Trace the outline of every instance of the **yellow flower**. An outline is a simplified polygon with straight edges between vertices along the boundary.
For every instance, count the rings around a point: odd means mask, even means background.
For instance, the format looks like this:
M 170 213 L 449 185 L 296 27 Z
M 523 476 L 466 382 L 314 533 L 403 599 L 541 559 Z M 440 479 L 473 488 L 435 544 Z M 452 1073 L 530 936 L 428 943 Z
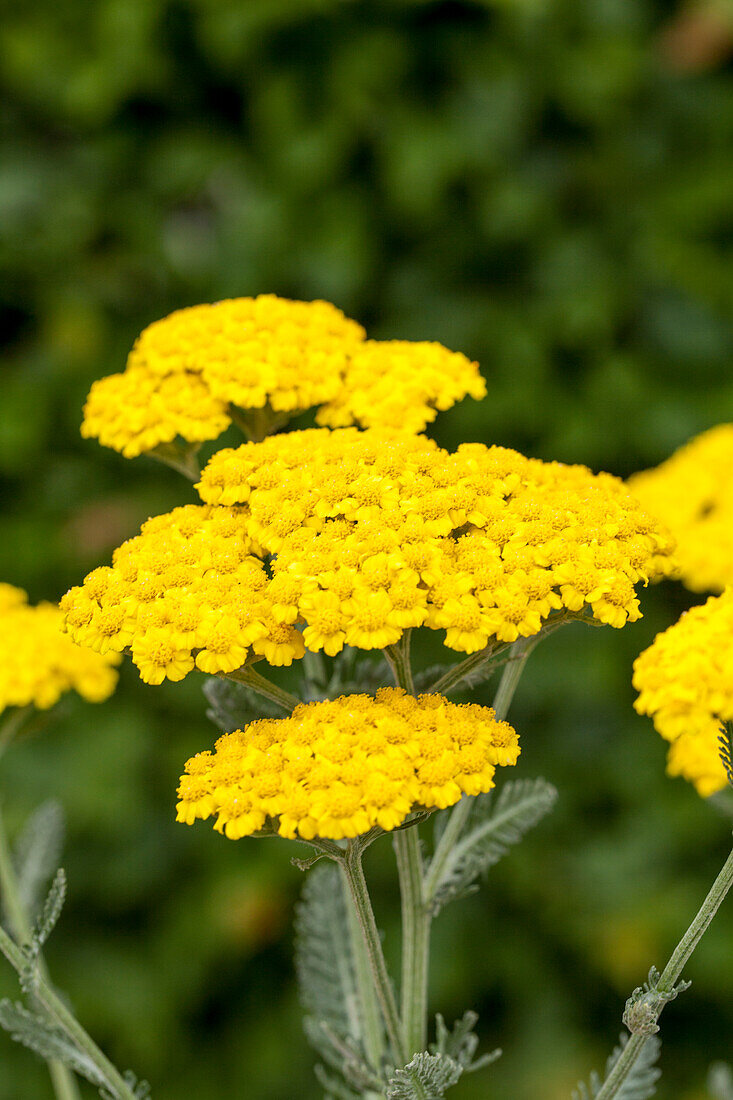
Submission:
M 205 505 L 188 506 L 148 521 L 138 535 L 116 550 L 111 569 L 96 570 L 64 599 L 68 630 L 79 643 L 117 650 L 129 648 L 145 676 L 179 678 L 194 663 L 206 672 L 231 672 L 253 653 L 276 665 L 288 665 L 309 649 L 334 656 L 346 645 L 372 650 L 397 643 L 405 630 L 421 626 L 444 631 L 447 647 L 467 653 L 535 634 L 552 614 L 583 611 L 618 628 L 640 616 L 634 587 L 668 569 L 671 540 L 617 479 L 576 467 L 527 459 L 516 452 L 474 444 L 449 454 L 427 438 L 350 428 L 289 433 L 214 454 L 197 487 Z M 173 661 L 150 660 L 149 649 L 136 643 L 150 631 L 181 656 Z
M 22 707 L 32 705 L 40 709 L 46 709 L 54 705 L 63 693 L 74 690 L 90 702 L 101 702 L 113 692 L 118 678 L 113 666 L 119 662 L 118 654 L 104 654 L 104 645 L 99 644 L 100 654 L 76 643 L 63 631 L 64 615 L 58 607 L 50 603 L 29 606 L 25 591 L 3 583 L 0 588 L 0 712 L 11 706 Z M 77 619 L 80 624 L 85 620 L 89 630 L 95 607 L 89 600 L 89 617 L 82 600 Z M 91 631 L 111 629 L 109 624 L 103 622 Z M 83 632 L 85 626 L 79 625 L 78 629 Z
M 733 583 L 733 480 L 729 474 L 733 465 L 733 424 L 722 424 L 703 433 L 686 444 L 658 467 L 634 475 L 629 481 L 629 486 L 650 513 L 666 525 L 677 539 L 676 574 L 690 590 L 697 592 L 719 592 Z
M 178 792 L 177 819 L 185 823 L 216 816 L 215 828 L 233 840 L 257 832 L 268 822 L 284 837 L 341 839 L 356 836 L 377 825 L 386 830 L 397 828 L 413 810 L 441 808 L 456 803 L 464 793 L 477 794 L 493 788 L 496 765 L 514 765 L 520 752 L 517 735 L 507 723 L 498 721 L 492 710 L 473 705 L 457 706 L 438 696 L 409 697 L 401 689 L 384 688 L 373 698 L 362 694 L 297 706 L 290 718 L 260 721 L 218 739 L 215 753 L 201 753 L 188 761 Z
M 125 371 L 94 382 L 85 405 L 82 432 L 130 458 L 180 438 L 193 444 L 217 438 L 242 411 L 267 408 L 280 422 L 302 410 L 320 405 L 319 422 L 333 427 L 356 424 L 412 433 L 421 432 L 438 410 L 446 409 L 469 394 L 480 399 L 486 390 L 476 364 L 438 344 L 401 341 L 365 341 L 363 328 L 329 303 L 293 301 L 267 294 L 252 298 L 240 298 L 182 309 L 148 326 L 134 344 Z M 354 488 L 360 518 L 367 518 L 378 505 L 368 483 Z M 390 491 L 383 479 L 377 492 L 382 496 Z
M 677 623 L 656 637 L 652 645 L 639 656 L 634 665 L 633 683 L 639 694 L 634 706 L 639 713 L 651 715 L 658 732 L 671 743 L 668 759 L 668 774 L 683 776 L 694 783 L 699 793 L 705 797 L 725 787 L 726 775 L 720 758 L 718 740 L 722 722 L 733 721 L 733 588 L 728 588 L 724 594 L 686 612 Z

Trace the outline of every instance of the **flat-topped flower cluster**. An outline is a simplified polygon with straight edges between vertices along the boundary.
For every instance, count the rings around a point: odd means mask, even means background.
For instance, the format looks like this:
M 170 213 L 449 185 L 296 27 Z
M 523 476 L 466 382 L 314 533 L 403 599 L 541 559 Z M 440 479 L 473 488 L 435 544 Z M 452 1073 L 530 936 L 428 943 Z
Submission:
M 647 509 L 659 517 L 677 539 L 677 575 L 690 590 L 697 592 L 720 592 L 733 581 L 733 424 L 722 424 L 705 432 L 682 447 L 658 467 L 633 475 L 628 484 Z
M 117 683 L 117 672 L 113 666 L 119 663 L 119 656 L 112 652 L 103 656 L 75 643 L 63 630 L 63 615 L 57 606 L 45 602 L 31 607 L 23 590 L 3 583 L 0 590 L 0 713 L 8 707 L 24 707 L 32 705 L 39 709 L 49 709 L 66 691 L 75 690 L 88 701 L 99 702 L 111 695 Z
M 406 629 L 422 626 L 444 631 L 448 648 L 468 653 L 536 634 L 553 612 L 581 612 L 617 627 L 640 616 L 634 586 L 670 571 L 670 539 L 617 478 L 580 467 L 532 460 L 510 450 L 468 443 L 450 454 L 426 438 L 350 429 L 291 432 L 214 455 L 197 486 L 205 505 L 180 508 L 146 522 L 139 535 L 116 550 L 111 568 L 97 569 L 63 598 L 68 628 L 75 640 L 103 651 L 129 648 L 144 680 L 180 679 L 195 666 L 207 672 L 231 672 L 258 655 L 274 665 L 289 664 L 308 649 L 334 655 L 346 645 L 369 650 L 396 644 Z
M 187 762 L 179 790 L 178 820 L 187 823 L 216 816 L 215 828 L 234 840 L 269 826 L 285 837 L 341 839 L 361 835 L 377 824 L 387 831 L 398 827 L 413 810 L 442 808 L 455 804 L 464 794 L 475 795 L 493 788 L 496 765 L 514 765 L 520 752 L 516 733 L 508 723 L 497 720 L 493 710 L 475 705 L 454 705 L 438 695 L 411 696 L 396 688 L 383 688 L 373 697 L 357 694 L 296 707 L 290 718 L 258 721 L 218 739 L 215 752 L 201 752 Z
M 268 408 L 286 420 L 288 416 L 319 405 L 318 422 L 329 425 L 376 425 L 420 432 L 436 414 L 466 396 L 484 397 L 485 385 L 474 362 L 437 344 L 365 340 L 365 330 L 330 303 L 290 301 L 271 294 L 241 298 L 182 309 L 144 329 L 131 351 L 125 371 L 94 382 L 85 405 L 82 433 L 131 458 L 180 438 L 193 444 L 218 438 L 240 411 Z
M 658 635 L 651 646 L 640 655 L 635 662 L 633 683 L 639 694 L 634 706 L 639 713 L 651 715 L 658 732 L 671 743 L 668 758 L 668 772 L 692 781 L 701 796 L 707 796 L 726 786 L 726 775 L 720 756 L 718 739 L 722 722 L 733 721 L 733 589 L 728 589 L 724 594 L 686 612 L 677 623 Z

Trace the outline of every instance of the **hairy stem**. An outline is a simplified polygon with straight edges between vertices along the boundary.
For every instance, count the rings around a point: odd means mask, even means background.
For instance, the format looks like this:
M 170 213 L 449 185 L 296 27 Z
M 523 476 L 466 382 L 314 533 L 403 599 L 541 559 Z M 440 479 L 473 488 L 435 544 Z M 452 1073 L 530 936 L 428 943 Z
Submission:
M 733 854 L 732 850 L 697 914 L 672 954 L 654 989 L 659 998 L 658 1007 L 654 1016 L 654 1023 L 658 1019 L 684 968 L 698 943 L 710 924 L 733 883 Z M 649 1033 L 645 1034 L 633 1034 L 597 1095 L 595 1100 L 611 1100 L 615 1097 L 634 1066 L 649 1037 Z
M 371 971 L 374 987 L 394 1056 L 398 1064 L 404 1064 L 410 1059 L 406 1058 L 401 1026 L 391 982 L 384 957 L 380 938 L 363 872 L 360 846 L 350 841 L 341 863 L 358 923 L 360 927 Z
M 364 1049 L 372 1069 L 380 1074 L 384 1050 L 384 1031 L 371 971 L 370 960 L 355 907 L 351 902 L 350 888 L 343 862 L 340 862 L 340 869 L 346 891 L 350 936 L 353 952 L 360 1012 L 359 1021 L 363 1031 Z
M 405 1045 L 409 1061 L 413 1054 L 425 1050 L 427 1046 L 427 1010 L 431 914 L 423 900 L 423 870 L 417 826 L 393 834 L 393 841 L 396 855 L 400 886 L 403 936 L 402 947 L 401 1012 Z
M 18 882 L 3 822 L 0 815 L 0 892 L 11 930 L 18 944 L 29 944 L 32 938 L 32 930 L 30 921 L 22 903 Z M 47 1063 L 57 1100 L 79 1100 L 79 1093 L 73 1073 L 60 1062 L 48 1059 Z M 47 982 L 48 973 L 43 959 L 39 955 L 38 962 L 39 971 Z
M 302 702 L 298 698 L 267 679 L 256 671 L 250 666 L 244 666 L 229 673 L 218 674 L 244 685 L 263 697 L 279 705 L 285 710 L 290 712 Z
M 425 903 L 430 907 L 452 851 L 457 843 L 470 815 L 473 804 L 473 798 L 464 796 L 454 808 L 439 841 L 427 872 L 424 889 Z M 521 638 L 512 645 L 510 660 L 506 664 L 496 694 L 493 705 L 497 718 L 504 719 L 507 714 L 527 660 L 537 640 Z
M 136 1100 L 134 1093 L 118 1071 L 98 1047 L 51 987 L 43 974 L 39 973 L 34 995 L 35 1000 L 40 1004 L 71 1041 L 94 1065 L 103 1079 L 108 1090 L 117 1100 Z M 26 971 L 28 963 L 25 955 L 4 929 L 0 926 L 0 950 L 20 976 Z

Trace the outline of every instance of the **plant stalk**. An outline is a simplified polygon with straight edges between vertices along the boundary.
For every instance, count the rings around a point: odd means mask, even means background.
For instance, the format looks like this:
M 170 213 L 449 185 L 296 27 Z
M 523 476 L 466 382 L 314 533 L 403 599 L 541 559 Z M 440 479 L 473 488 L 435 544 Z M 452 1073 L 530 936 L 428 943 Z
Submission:
M 80 1052 L 84 1054 L 95 1066 L 104 1080 L 105 1086 L 117 1100 L 136 1100 L 134 1093 L 117 1070 L 98 1047 L 49 984 L 44 975 L 39 972 L 37 987 L 34 992 L 34 998 L 54 1020 Z M 27 958 L 4 929 L 0 926 L 0 950 L 20 976 L 27 970 Z
M 393 839 L 397 862 L 401 896 L 402 932 L 401 1014 L 405 1044 L 409 1060 L 414 1054 L 427 1049 L 427 1012 L 431 913 L 423 898 L 423 871 L 418 830 L 416 826 L 395 833 Z
M 298 698 L 267 679 L 250 666 L 246 665 L 229 673 L 218 674 L 246 686 L 256 693 L 280 706 L 289 713 L 302 702 Z
M 464 796 L 454 807 L 434 853 L 425 879 L 424 896 L 426 905 L 430 908 L 450 855 L 458 841 L 470 815 L 473 804 L 473 798 Z M 497 719 L 504 719 L 507 714 L 527 660 L 538 638 L 530 639 L 519 639 L 512 645 L 510 658 L 505 666 L 493 704 Z
M 363 1031 L 364 1049 L 372 1069 L 380 1074 L 384 1052 L 384 1031 L 370 966 L 370 960 L 355 906 L 351 904 L 350 887 L 343 862 L 339 862 L 340 869 L 346 893 L 350 936 L 354 958 L 356 983 L 360 1010 L 359 1021 Z
M 363 872 L 361 851 L 357 843 L 349 842 L 341 863 L 358 923 L 360 927 L 370 967 L 375 990 L 394 1057 L 399 1065 L 406 1064 L 405 1048 L 402 1036 L 402 1030 L 394 995 L 383 952 L 380 938 Z
M 20 944 L 29 944 L 32 938 L 32 928 L 22 902 L 16 874 L 3 822 L 0 815 L 0 892 L 9 923 L 16 940 Z M 80 1094 L 73 1073 L 59 1061 L 48 1059 L 47 1064 L 57 1100 L 79 1100 Z M 40 955 L 38 961 L 39 970 L 45 980 L 49 980 L 44 960 Z
M 655 987 L 660 997 L 659 1008 L 654 1017 L 657 1021 L 684 968 L 733 884 L 733 852 L 732 850 L 697 914 L 673 952 Z M 649 1034 L 636 1033 L 632 1035 L 615 1065 L 596 1096 L 596 1100 L 610 1100 L 617 1095 L 649 1038 Z

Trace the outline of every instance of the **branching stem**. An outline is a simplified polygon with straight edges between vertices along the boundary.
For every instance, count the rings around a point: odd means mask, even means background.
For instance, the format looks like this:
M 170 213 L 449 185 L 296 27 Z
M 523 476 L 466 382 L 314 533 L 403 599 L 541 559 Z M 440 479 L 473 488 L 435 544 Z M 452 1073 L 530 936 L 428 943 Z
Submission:
M 298 698 L 267 679 L 250 666 L 246 665 L 229 673 L 218 674 L 246 686 L 256 693 L 280 706 L 290 713 L 301 702 Z
M 119 1100 L 136 1100 L 135 1094 L 118 1071 L 98 1047 L 51 987 L 43 974 L 39 973 L 34 996 L 37 1001 L 54 1020 L 71 1041 L 95 1066 L 103 1080 L 108 1091 Z M 24 973 L 28 965 L 26 957 L 4 929 L 0 926 L 0 950 L 20 976 Z
M 427 872 L 424 888 L 424 898 L 427 906 L 430 907 L 450 856 L 459 840 L 471 812 L 473 801 L 470 797 L 464 796 L 454 808 L 439 841 Z M 507 714 L 527 660 L 539 637 L 529 639 L 520 639 L 513 644 L 510 658 L 505 666 L 493 704 L 497 718 L 504 719 Z
M 653 1022 L 656 1023 L 687 963 L 704 933 L 710 924 L 733 883 L 733 854 L 732 850 L 697 914 L 672 954 L 654 989 L 658 997 L 658 1009 L 655 1013 Z M 634 1066 L 649 1037 L 648 1033 L 632 1035 L 597 1095 L 595 1100 L 611 1100 L 615 1097 Z

